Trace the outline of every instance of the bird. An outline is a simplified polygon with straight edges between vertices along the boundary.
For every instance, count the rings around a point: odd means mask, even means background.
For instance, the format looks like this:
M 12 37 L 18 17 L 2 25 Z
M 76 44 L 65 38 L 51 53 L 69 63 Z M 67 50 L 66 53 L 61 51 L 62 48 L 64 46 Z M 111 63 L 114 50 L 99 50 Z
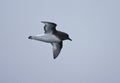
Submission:
M 53 58 L 56 59 L 60 53 L 63 46 L 63 42 L 64 40 L 68 40 L 72 41 L 72 40 L 67 33 L 57 30 L 56 29 L 57 24 L 53 22 L 43 21 L 40 22 L 44 24 L 44 34 L 38 35 L 29 36 L 28 39 L 31 39 L 44 42 L 49 43 L 52 45 L 53 53 Z

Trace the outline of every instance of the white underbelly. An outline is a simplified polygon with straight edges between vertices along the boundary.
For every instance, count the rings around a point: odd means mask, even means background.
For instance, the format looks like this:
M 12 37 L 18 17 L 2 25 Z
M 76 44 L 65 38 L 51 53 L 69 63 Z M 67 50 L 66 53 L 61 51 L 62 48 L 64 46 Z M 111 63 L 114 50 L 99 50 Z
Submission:
M 48 34 L 42 34 L 44 35 L 40 35 L 32 36 L 32 39 L 45 42 L 49 43 L 56 42 L 56 43 L 61 41 L 60 40 L 60 39 L 55 36 L 56 35 Z

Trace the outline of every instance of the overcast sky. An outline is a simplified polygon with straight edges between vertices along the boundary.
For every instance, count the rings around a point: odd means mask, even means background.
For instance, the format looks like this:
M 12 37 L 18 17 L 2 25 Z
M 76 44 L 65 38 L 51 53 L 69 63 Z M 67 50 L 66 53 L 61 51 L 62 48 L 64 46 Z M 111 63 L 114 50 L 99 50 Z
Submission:
M 0 83 L 120 83 L 120 0 L 0 0 Z M 73 41 L 64 41 L 64 45 L 62 50 L 59 56 L 54 61 L 52 51 L 52 47 L 50 44 L 32 40 L 26 38 L 31 35 L 41 34 L 44 32 L 43 28 L 44 24 L 39 21 L 49 21 L 54 22 L 58 24 L 57 29 L 68 33 Z

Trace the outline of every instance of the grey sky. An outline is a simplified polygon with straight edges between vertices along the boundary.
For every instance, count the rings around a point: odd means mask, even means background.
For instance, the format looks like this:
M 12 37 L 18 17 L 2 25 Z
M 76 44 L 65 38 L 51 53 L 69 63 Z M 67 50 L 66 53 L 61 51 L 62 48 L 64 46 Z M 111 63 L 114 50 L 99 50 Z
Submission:
M 120 83 L 120 0 L 58 0 L 4 0 L 0 0 L 0 56 L 0 83 Z M 68 41 L 64 41 L 64 45 L 62 50 L 60 54 L 56 60 L 53 59 L 52 52 L 52 46 L 49 44 L 41 42 L 29 40 L 26 38 L 30 35 L 34 35 L 43 33 L 43 24 L 39 22 L 43 20 L 44 21 L 50 21 L 58 23 L 57 29 L 69 33 L 73 41 L 72 42 Z

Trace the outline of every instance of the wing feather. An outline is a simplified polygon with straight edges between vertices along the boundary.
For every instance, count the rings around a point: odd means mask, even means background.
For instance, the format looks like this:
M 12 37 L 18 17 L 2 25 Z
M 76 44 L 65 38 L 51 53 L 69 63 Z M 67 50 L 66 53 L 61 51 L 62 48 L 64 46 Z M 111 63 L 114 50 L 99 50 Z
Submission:
M 44 29 L 45 33 L 53 33 L 57 30 L 56 29 L 57 24 L 51 22 L 41 21 L 41 22 L 45 24 Z
M 62 41 L 59 43 L 52 43 L 53 49 L 53 58 L 56 59 L 59 54 L 61 50 L 63 45 L 62 46 Z

